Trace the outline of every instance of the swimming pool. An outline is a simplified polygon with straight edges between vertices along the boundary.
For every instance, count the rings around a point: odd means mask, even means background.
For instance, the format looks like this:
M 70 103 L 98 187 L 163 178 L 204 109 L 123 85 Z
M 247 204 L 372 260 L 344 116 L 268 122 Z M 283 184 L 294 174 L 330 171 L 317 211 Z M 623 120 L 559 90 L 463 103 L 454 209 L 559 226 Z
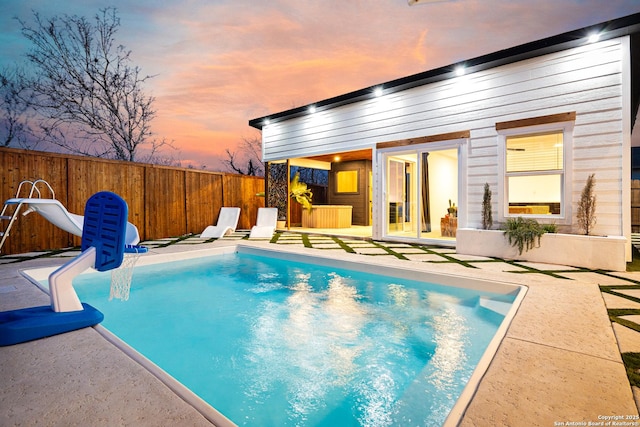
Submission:
M 97 307 L 106 315 L 103 325 L 239 425 L 338 425 L 405 425 L 410 422 L 425 425 L 443 425 L 497 331 L 505 328 L 504 319 L 520 288 L 499 284 L 491 284 L 465 279 L 460 289 L 414 281 L 416 270 L 385 267 L 239 247 L 236 251 L 171 263 L 142 266 L 135 273 L 129 302 L 109 301 L 108 275 L 101 284 L 94 273 L 73 281 L 81 300 Z M 459 277 L 439 277 L 439 282 L 461 282 Z M 159 277 L 168 282 L 175 276 L 176 284 L 158 284 Z

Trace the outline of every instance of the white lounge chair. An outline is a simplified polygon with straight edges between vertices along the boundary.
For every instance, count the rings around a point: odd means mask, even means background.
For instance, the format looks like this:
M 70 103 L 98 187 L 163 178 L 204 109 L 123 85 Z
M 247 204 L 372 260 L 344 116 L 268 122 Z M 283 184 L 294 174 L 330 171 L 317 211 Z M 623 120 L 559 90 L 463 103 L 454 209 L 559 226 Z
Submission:
M 249 238 L 271 238 L 275 231 L 277 223 L 278 212 L 277 208 L 259 208 L 257 216 L 257 222 L 255 226 L 253 226 L 250 232 Z
M 230 233 L 235 231 L 239 220 L 240 208 L 236 207 L 221 207 L 216 225 L 207 226 L 200 236 L 202 238 L 220 238 Z

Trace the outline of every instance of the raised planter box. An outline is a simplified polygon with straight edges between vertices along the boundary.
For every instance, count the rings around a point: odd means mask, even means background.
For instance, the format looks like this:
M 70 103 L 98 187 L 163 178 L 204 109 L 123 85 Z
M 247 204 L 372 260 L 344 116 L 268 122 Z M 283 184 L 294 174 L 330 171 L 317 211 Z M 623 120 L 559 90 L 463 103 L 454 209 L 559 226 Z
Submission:
M 548 233 L 541 236 L 540 246 L 519 254 L 517 248 L 510 245 L 503 231 L 497 230 L 485 230 L 465 228 L 457 229 L 456 249 L 457 253 L 462 254 L 503 258 L 587 268 L 620 271 L 626 271 L 625 247 L 626 239 L 621 236 L 610 236 L 604 237 L 554 233 Z

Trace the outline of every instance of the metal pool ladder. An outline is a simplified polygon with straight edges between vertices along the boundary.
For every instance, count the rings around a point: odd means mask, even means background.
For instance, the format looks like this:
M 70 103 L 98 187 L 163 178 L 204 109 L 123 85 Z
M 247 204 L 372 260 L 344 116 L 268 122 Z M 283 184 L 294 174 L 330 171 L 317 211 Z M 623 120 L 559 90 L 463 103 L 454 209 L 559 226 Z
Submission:
M 14 198 L 6 200 L 0 214 L 0 253 L 9 235 L 9 232 L 17 219 L 23 205 L 28 203 L 31 198 L 42 198 L 42 194 L 38 185 L 49 191 L 51 199 L 55 199 L 55 194 L 52 188 L 48 182 L 42 179 L 38 179 L 33 181 L 29 180 L 23 180 L 19 185 Z M 27 198 L 21 197 L 23 186 L 25 194 L 28 190 Z M 26 210 L 22 215 L 26 215 L 32 211 Z

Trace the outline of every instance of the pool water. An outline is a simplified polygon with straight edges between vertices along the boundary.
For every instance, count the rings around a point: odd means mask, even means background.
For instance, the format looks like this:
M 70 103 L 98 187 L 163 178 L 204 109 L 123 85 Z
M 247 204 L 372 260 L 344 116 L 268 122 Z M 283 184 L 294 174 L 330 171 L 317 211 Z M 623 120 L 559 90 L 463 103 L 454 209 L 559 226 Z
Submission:
M 109 300 L 109 273 L 82 275 L 74 279 L 74 286 L 81 300 L 99 309 L 106 315 L 102 325 L 163 369 L 238 425 L 283 426 L 371 426 L 442 425 L 503 319 L 502 315 L 479 305 L 480 297 L 512 302 L 514 297 L 401 279 L 241 253 L 233 253 L 135 268 L 129 301 Z

